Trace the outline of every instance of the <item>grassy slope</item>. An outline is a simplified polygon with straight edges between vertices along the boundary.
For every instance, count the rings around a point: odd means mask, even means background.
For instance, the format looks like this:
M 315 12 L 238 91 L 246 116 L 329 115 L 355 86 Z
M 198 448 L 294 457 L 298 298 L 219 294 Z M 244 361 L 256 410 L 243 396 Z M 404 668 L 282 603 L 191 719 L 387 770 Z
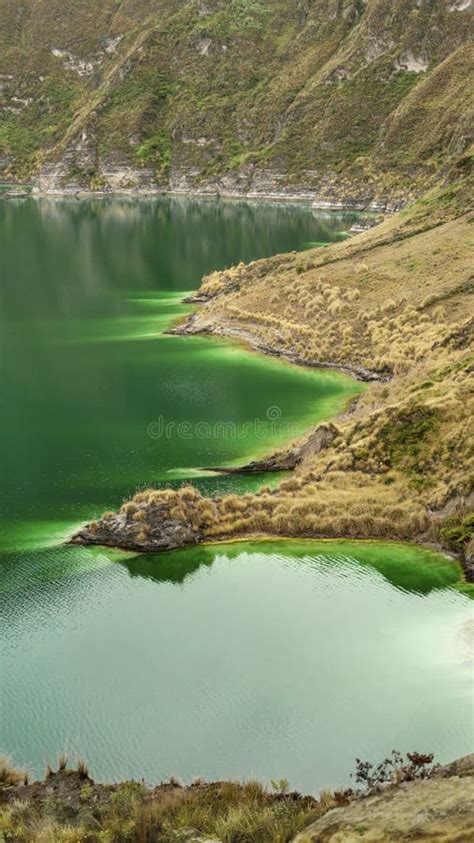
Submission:
M 206 4 L 183 0 L 107 0 L 99 6 L 89 1 L 33 0 L 27 10 L 19 0 L 1 0 L 0 71 L 3 90 L 3 112 L 0 121 L 0 157 L 6 157 L 11 174 L 28 175 L 46 161 L 68 160 L 64 180 L 100 187 L 110 161 L 151 169 L 149 178 L 163 185 L 193 171 L 189 185 L 218 183 L 221 187 L 249 186 L 255 173 L 279 172 L 281 186 L 312 187 L 348 196 L 388 194 L 407 197 L 434 178 L 450 156 L 463 154 L 468 141 L 469 11 L 457 11 L 449 0 L 380 0 L 356 1 L 209 0 Z M 54 56 L 52 49 L 68 51 L 77 65 L 71 68 L 69 58 Z M 92 62 L 92 69 L 80 76 L 77 61 Z M 107 53 L 107 39 L 122 39 Z
M 285 779 L 274 783 L 271 794 L 257 780 L 244 783 L 226 781 L 207 784 L 199 780 L 187 788 L 174 779 L 153 788 L 131 781 L 115 785 L 93 783 L 82 760 L 75 769 L 67 769 L 67 756 L 61 755 L 57 773 L 48 765 L 45 781 L 25 783 L 25 773 L 12 767 L 8 759 L 0 758 L 0 840 L 22 843 L 173 843 L 277 843 L 355 840 L 366 830 L 368 843 L 395 843 L 401 841 L 439 840 L 445 843 L 459 843 L 472 837 L 473 819 L 470 807 L 474 784 L 474 756 L 467 756 L 436 772 L 431 765 L 432 756 L 418 756 L 423 765 L 400 757 L 393 767 L 383 765 L 385 772 L 381 780 L 394 785 L 381 793 L 368 782 L 358 791 L 323 791 L 318 799 L 289 792 Z M 420 801 L 424 810 L 423 822 L 420 826 Z M 359 798 L 365 792 L 369 798 Z
M 336 799 L 330 794 L 319 800 L 286 792 L 285 783 L 281 782 L 281 793 L 270 793 L 257 781 L 250 781 L 242 784 L 234 781 L 207 783 L 198 780 L 189 787 L 182 786 L 175 778 L 152 789 L 132 780 L 115 785 L 94 784 L 83 764 L 80 770 L 66 769 L 67 758 L 62 756 L 58 772 L 48 769 L 45 781 L 23 784 L 24 772 L 13 769 L 8 760 L 0 758 L 0 841 L 21 843 L 151 843 L 200 843 L 271 843 L 285 843 L 336 804 Z
M 463 180 L 437 191 L 368 232 L 340 244 L 295 255 L 284 255 L 208 276 L 199 293 L 208 299 L 190 319 L 188 329 L 240 337 L 254 345 L 289 354 L 302 362 L 363 366 L 391 379 L 371 385 L 360 398 L 355 411 L 337 420 L 333 442 L 317 453 L 308 452 L 291 477 L 274 490 L 266 488 L 257 493 L 206 500 L 189 488 L 178 492 L 142 492 L 124 509 L 135 524 L 134 545 L 151 546 L 149 537 L 161 519 L 168 515 L 192 527 L 196 540 L 261 533 L 295 536 L 393 537 L 439 542 L 462 553 L 472 533 L 472 383 L 472 275 L 470 267 L 472 217 L 467 209 L 470 183 Z

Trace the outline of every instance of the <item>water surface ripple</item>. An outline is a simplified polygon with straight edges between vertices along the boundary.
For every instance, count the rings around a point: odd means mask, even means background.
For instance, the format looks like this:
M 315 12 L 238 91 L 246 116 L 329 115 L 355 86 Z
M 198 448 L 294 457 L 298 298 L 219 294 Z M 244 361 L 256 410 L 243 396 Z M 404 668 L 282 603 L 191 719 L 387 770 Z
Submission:
M 118 505 L 142 484 L 170 485 L 191 479 L 207 492 L 247 490 L 274 478 L 204 475 L 199 467 L 236 463 L 283 443 L 286 433 L 278 426 L 259 436 L 253 421 L 268 420 L 271 407 L 285 424 L 308 425 L 337 413 L 360 387 L 352 380 L 334 373 L 298 369 L 246 352 L 230 343 L 165 336 L 162 331 L 187 310 L 181 302 L 184 291 L 196 288 L 203 273 L 239 262 L 340 238 L 352 217 L 317 217 L 307 208 L 163 199 L 148 201 L 108 200 L 6 200 L 0 203 L 1 284 L 0 289 L 0 514 L 0 748 L 37 772 L 62 749 L 85 754 L 97 779 L 178 776 L 286 778 L 305 791 L 347 782 L 356 755 L 378 759 L 394 748 L 436 752 L 442 760 L 467 752 L 470 735 L 470 677 L 467 646 L 470 603 L 456 588 L 458 572 L 454 563 L 430 552 L 399 545 L 273 542 L 198 549 L 155 558 L 62 545 L 77 523 Z M 155 436 L 160 418 L 173 423 L 235 425 L 245 436 Z

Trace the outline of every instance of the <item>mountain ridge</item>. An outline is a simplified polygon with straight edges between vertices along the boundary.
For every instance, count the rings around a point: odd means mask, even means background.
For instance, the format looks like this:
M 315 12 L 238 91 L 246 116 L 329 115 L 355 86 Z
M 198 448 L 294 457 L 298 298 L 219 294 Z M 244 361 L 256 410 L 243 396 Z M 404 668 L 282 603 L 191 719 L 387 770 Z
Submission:
M 266 195 L 303 195 L 326 202 L 400 206 L 468 162 L 471 148 L 469 74 L 473 56 L 471 3 L 442 0 L 347 0 L 282 2 L 278 0 L 191 0 L 107 0 L 98 10 L 92 2 L 72 2 L 65 8 L 56 0 L 33 0 L 27 13 L 20 0 L 0 0 L 3 25 L 0 35 L 0 158 L 5 178 L 30 179 L 44 192 L 85 189 L 197 192 Z

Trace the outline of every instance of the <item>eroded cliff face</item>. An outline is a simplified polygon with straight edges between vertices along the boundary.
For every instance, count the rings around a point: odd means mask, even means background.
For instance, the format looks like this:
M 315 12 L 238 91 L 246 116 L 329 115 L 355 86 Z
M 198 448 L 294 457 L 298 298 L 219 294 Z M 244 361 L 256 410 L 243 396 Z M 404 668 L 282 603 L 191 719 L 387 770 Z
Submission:
M 2 23 L 0 34 L 0 159 L 6 177 L 34 177 L 43 192 L 86 189 L 158 191 L 164 189 L 232 194 L 304 196 L 322 203 L 354 202 L 358 206 L 398 206 L 465 157 L 469 142 L 469 38 L 471 23 L 470 4 L 448 0 L 247 0 L 106 0 L 98 6 L 90 0 L 61 3 L 57 0 L 0 0 Z

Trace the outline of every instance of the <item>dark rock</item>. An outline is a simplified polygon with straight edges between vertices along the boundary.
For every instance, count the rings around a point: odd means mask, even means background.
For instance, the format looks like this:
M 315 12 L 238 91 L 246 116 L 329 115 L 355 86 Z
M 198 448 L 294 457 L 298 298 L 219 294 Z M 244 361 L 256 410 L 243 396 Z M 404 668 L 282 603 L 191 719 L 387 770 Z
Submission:
M 141 523 L 128 518 L 121 509 L 115 513 L 106 516 L 98 522 L 87 525 L 80 529 L 71 539 L 71 544 L 99 545 L 117 547 L 140 551 L 163 551 L 175 549 L 197 543 L 202 535 L 189 524 L 159 513 L 147 513 L 146 531 Z
M 303 461 L 305 457 L 316 454 L 330 446 L 330 445 L 338 434 L 337 428 L 332 423 L 319 425 L 308 437 L 302 445 L 282 452 L 278 452 L 260 460 L 255 460 L 238 467 L 215 467 L 204 469 L 220 473 L 232 474 L 245 473 L 257 473 L 292 470 Z

